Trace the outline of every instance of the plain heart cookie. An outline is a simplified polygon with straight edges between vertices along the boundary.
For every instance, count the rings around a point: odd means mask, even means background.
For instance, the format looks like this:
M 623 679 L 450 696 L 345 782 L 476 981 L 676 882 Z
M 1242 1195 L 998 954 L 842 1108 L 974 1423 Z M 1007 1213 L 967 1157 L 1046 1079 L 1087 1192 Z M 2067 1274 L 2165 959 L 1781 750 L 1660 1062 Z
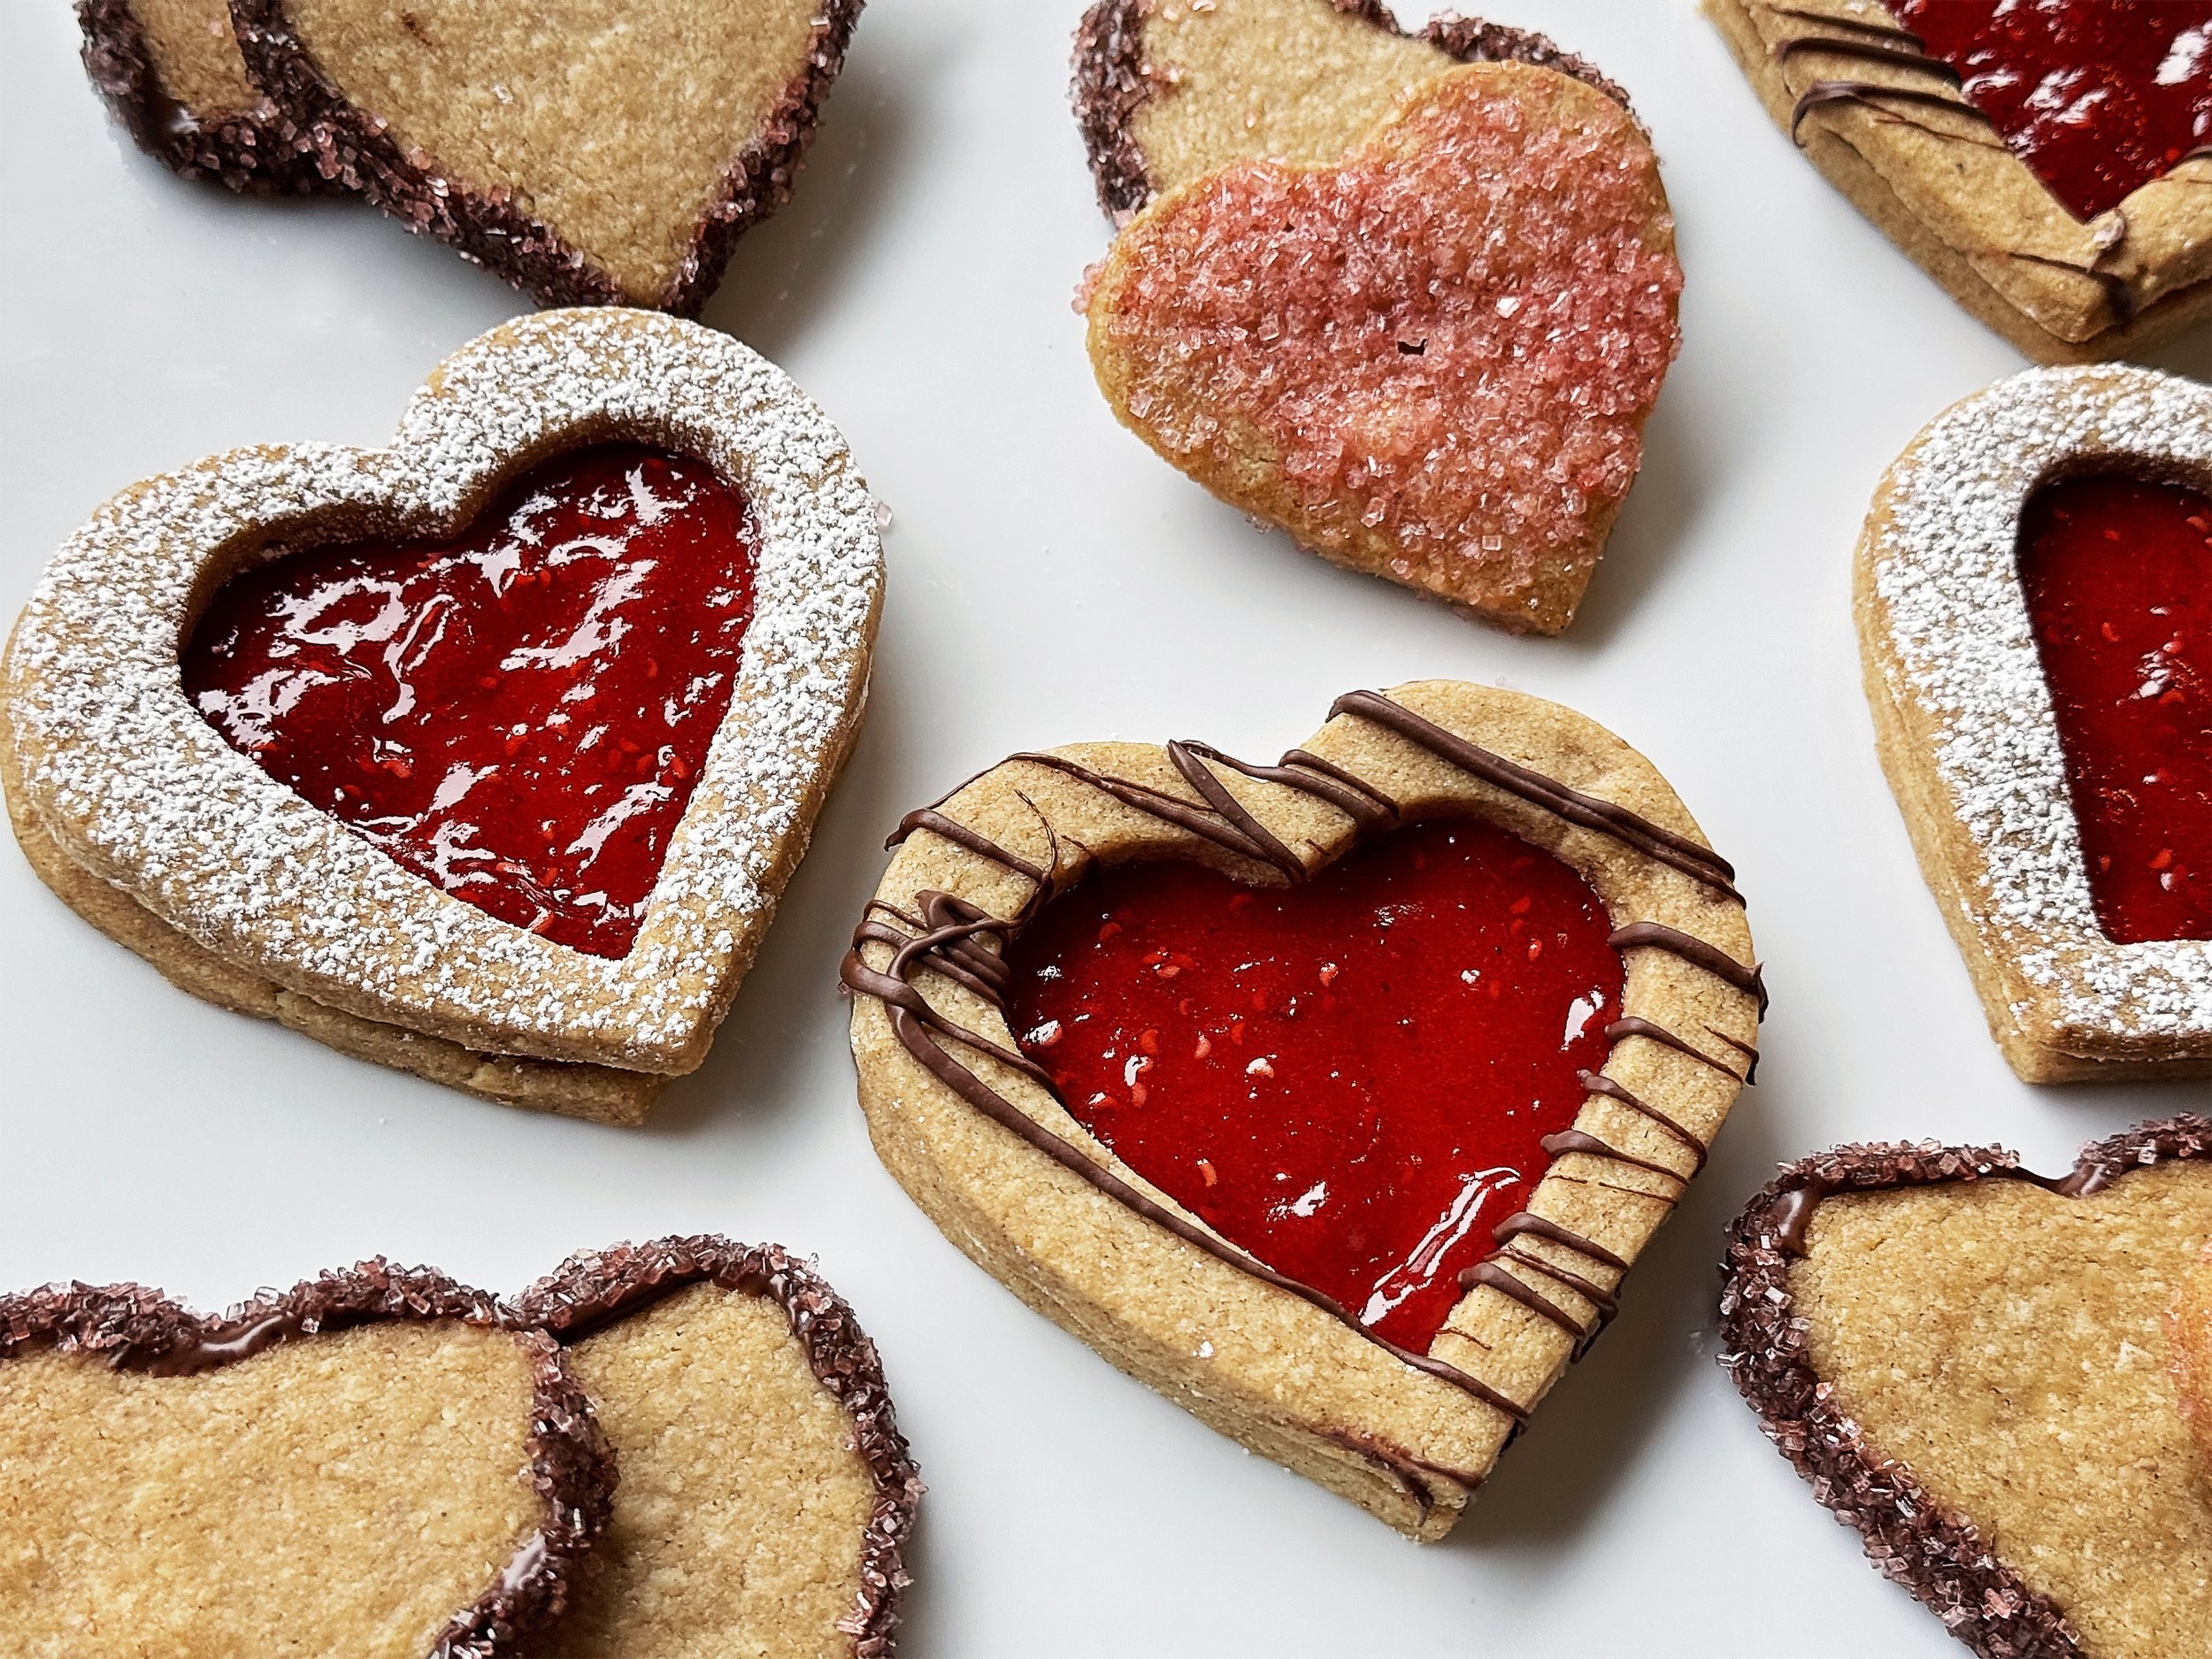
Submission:
M 224 0 L 77 0 L 83 62 L 93 84 L 139 146 L 187 178 L 213 178 L 234 190 L 301 194 L 339 188 L 319 171 L 313 142 L 249 80 Z
M 1626 106 L 1626 95 L 1592 65 L 1539 35 L 1449 13 L 1432 19 L 1417 36 L 1402 29 L 1381 0 L 1097 0 L 1081 19 L 1076 40 L 1073 102 L 1102 206 L 1121 223 L 1156 196 L 1233 161 L 1260 158 L 1310 165 L 1335 161 L 1390 114 L 1399 98 L 1420 81 L 1461 63 L 1513 60 L 1553 68 L 1578 78 Z
M 1858 543 L 1855 601 L 1864 676 L 1880 755 L 1928 881 L 1976 983 L 1992 1033 L 2017 1074 L 2037 1082 L 2200 1076 L 2212 1071 L 2212 395 L 2194 383 L 2136 368 L 2083 368 L 2029 371 L 1960 403 L 1925 427 L 1884 478 Z
M 758 1659 L 884 1659 L 892 1653 L 907 1576 L 903 1557 L 922 1488 L 895 1417 L 878 1354 L 843 1300 L 811 1270 L 780 1249 L 701 1237 L 665 1239 L 577 1256 L 517 1299 L 521 1316 L 559 1338 L 617 1457 L 621 1477 L 608 1528 L 557 1638 L 539 1647 L 540 1659 L 690 1659 L 698 1655 L 748 1655 Z
M 1324 557 L 1447 600 L 1509 630 L 1555 634 L 1570 624 L 1642 457 L 1641 431 L 1679 343 L 1672 220 L 1651 147 L 1620 103 L 1556 70 L 1509 62 L 1462 66 L 1421 81 L 1356 150 L 1330 163 L 1233 162 L 1163 195 L 1129 223 L 1089 283 L 1088 347 L 1096 380 L 1119 419 L 1163 457 L 1232 504 L 1276 524 Z
M 249 76 L 311 141 L 321 173 L 362 192 L 412 231 L 445 242 L 547 304 L 626 303 L 695 315 L 718 283 L 737 237 L 787 201 L 860 11 L 858 0 L 752 0 L 745 5 L 676 4 L 641 8 L 610 0 L 567 0 L 515 12 L 461 0 L 418 0 L 405 7 L 364 6 L 354 0 L 234 0 L 230 10 Z
M 1442 1536 L 1551 1384 L 1611 1317 L 1624 1272 L 1683 1192 L 1750 1069 L 1764 996 L 1734 878 L 1654 768 L 1617 738 L 1571 711 L 1517 693 L 1438 680 L 1345 696 L 1313 740 L 1264 766 L 1197 744 L 1092 743 L 1013 757 L 901 822 L 898 847 L 845 961 L 861 1099 L 879 1156 L 952 1241 L 1026 1302 L 1210 1425 L 1422 1539 Z
M 776 368 L 725 335 L 645 312 L 547 312 L 491 332 L 444 363 L 411 403 L 388 450 L 311 445 L 235 450 L 122 492 L 63 546 L 18 623 L 4 665 L 0 768 L 19 841 L 36 872 L 75 910 L 196 995 L 288 1025 L 337 1048 L 491 1098 L 617 1122 L 639 1121 L 668 1077 L 695 1068 L 756 949 L 858 724 L 879 603 L 882 569 L 873 503 L 835 428 Z
M 2188 1289 L 2212 1229 L 2212 1120 L 2185 1117 L 2091 1144 L 2066 1178 L 2039 1178 L 1998 1149 L 1915 1145 L 1843 1147 L 1788 1166 L 1731 1228 L 1721 1316 L 1725 1364 L 1776 1444 L 1841 1520 L 1859 1530 L 1873 1563 L 1929 1606 L 1954 1634 L 1987 1659 L 2160 1659 L 2212 1645 L 2212 1509 L 2185 1407 L 2186 1337 L 2175 1328 L 2199 1304 Z
M 549 1337 L 515 1328 L 492 1299 L 431 1273 L 370 1262 L 204 1320 L 144 1287 L 63 1285 L 0 1300 L 0 1550 L 12 1565 L 0 1578 L 0 1623 L 14 1652 L 73 1655 L 309 1653 L 357 1659 L 488 1659 L 528 1654 L 562 1612 L 585 1552 L 604 1522 L 614 1474 L 585 1398 Z
M 2038 361 L 2078 362 L 2134 354 L 2212 311 L 2212 173 L 2202 148 L 2212 126 L 2212 7 L 2199 4 L 2126 4 L 2106 0 L 1705 0 L 1705 7 L 1771 115 L 1827 178 L 1974 315 Z

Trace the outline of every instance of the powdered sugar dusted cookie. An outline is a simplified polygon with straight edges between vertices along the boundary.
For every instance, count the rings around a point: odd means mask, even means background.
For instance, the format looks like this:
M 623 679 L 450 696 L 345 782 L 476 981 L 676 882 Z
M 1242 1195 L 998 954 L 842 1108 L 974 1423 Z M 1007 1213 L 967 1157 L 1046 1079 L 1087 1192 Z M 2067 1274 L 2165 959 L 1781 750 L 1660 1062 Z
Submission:
M 1862 1532 L 1871 1562 L 1931 1608 L 1950 1632 L 1985 1659 L 2155 1659 L 2212 1643 L 2212 1518 L 2176 1362 L 2187 1355 L 2186 1319 L 2212 1222 L 2212 1120 L 2182 1117 L 2089 1145 L 2065 1177 L 2043 1178 L 2000 1148 L 1921 1145 L 1844 1146 L 1794 1163 L 1752 1202 L 1731 1230 L 1721 1309 L 1724 1361 L 1778 1447 L 1840 1519 Z
M 2212 831 L 2212 762 L 2206 743 L 2212 655 L 2212 395 L 2193 383 L 2136 368 L 2030 371 L 1962 402 L 1925 427 L 1882 481 L 1858 545 L 1856 603 L 1863 665 L 1881 757 L 1928 880 L 1977 984 L 1993 1033 L 2016 1071 L 2032 1082 L 2203 1075 L 2212 1069 L 2212 871 L 2202 851 Z
M 2114 4 L 2108 0 L 1706 0 L 1706 7 L 1770 111 L 1824 175 L 1970 311 L 2034 359 L 2079 362 L 2134 353 L 2212 311 L 2212 169 L 2200 150 L 2212 112 L 2212 7 L 2202 4 Z
M 1463 62 L 1513 60 L 1538 65 L 1573 75 L 1625 104 L 1626 96 L 1591 65 L 1539 35 L 1450 14 L 1432 19 L 1417 37 L 1403 31 L 1379 0 L 1096 0 L 1078 27 L 1073 99 L 1103 207 L 1123 220 L 1156 195 L 1233 161 L 1261 158 L 1309 165 L 1334 161 L 1391 113 L 1397 99 L 1423 80 Z
M 562 0 L 518 12 L 458 0 L 420 0 L 399 8 L 343 0 L 234 0 L 232 11 L 249 75 L 313 142 L 323 173 L 357 188 L 411 230 L 448 242 L 547 304 L 626 303 L 695 314 L 718 282 L 736 237 L 786 201 L 861 7 L 858 0 L 751 0 L 739 6 L 680 1 L 642 8 L 610 0 Z
M 879 1156 L 951 1240 L 1026 1302 L 1210 1425 L 1423 1539 L 1443 1534 L 1552 1383 L 1612 1317 L 1624 1272 L 1680 1196 L 1749 1071 L 1764 997 L 1733 875 L 1655 770 L 1615 736 L 1567 710 L 1514 693 L 1433 680 L 1344 697 L 1310 743 L 1262 766 L 1199 744 L 1092 743 L 1012 757 L 901 823 L 897 850 L 845 960 L 861 1097 Z
M 1551 634 L 1569 625 L 1641 458 L 1641 431 L 1679 343 L 1672 222 L 1652 150 L 1621 104 L 1571 75 L 1520 63 L 1471 65 L 1422 81 L 1355 152 L 1331 165 L 1234 162 L 1161 196 L 1125 229 L 1091 284 L 1088 347 L 1098 381 L 1118 418 L 1157 452 L 1231 503 L 1279 524 L 1323 556 L 1460 604 L 1496 626 Z
M 78 0 L 77 13 L 84 39 L 82 55 L 88 76 L 137 143 L 186 178 L 216 178 L 232 189 L 300 193 L 337 188 L 319 173 L 312 142 L 249 80 L 224 0 Z
M 778 370 L 726 336 L 642 312 L 546 313 L 492 332 L 445 363 L 413 402 L 389 450 L 304 446 L 237 450 L 123 492 L 64 545 L 18 625 L 7 657 L 0 761 L 19 836 L 39 872 L 81 912 L 202 996 L 288 1023 L 335 1046 L 494 1098 L 619 1121 L 639 1119 L 665 1078 L 696 1066 L 757 946 L 854 732 L 864 697 L 882 575 L 873 505 L 837 432 Z
M 16 1652 L 67 1655 L 310 1653 L 382 1659 L 484 1659 L 529 1653 L 562 1611 L 584 1551 L 604 1522 L 613 1470 L 561 1352 L 544 1334 L 514 1330 L 492 1300 L 432 1273 L 371 1262 L 242 1305 L 221 1321 L 200 1318 L 142 1286 L 57 1286 L 0 1301 L 0 1548 L 16 1566 L 0 1578 L 0 1623 Z
M 891 1653 L 906 1576 L 902 1555 L 922 1487 L 898 1430 L 877 1353 L 842 1300 L 811 1270 L 776 1247 L 741 1247 L 717 1238 L 673 1238 L 578 1256 L 518 1299 L 522 1313 L 561 1338 L 619 1461 L 621 1478 L 611 1524 L 568 1623 L 540 1653 L 580 1659 L 687 1659 L 701 1654 L 746 1654 L 766 1659 L 878 1659 Z

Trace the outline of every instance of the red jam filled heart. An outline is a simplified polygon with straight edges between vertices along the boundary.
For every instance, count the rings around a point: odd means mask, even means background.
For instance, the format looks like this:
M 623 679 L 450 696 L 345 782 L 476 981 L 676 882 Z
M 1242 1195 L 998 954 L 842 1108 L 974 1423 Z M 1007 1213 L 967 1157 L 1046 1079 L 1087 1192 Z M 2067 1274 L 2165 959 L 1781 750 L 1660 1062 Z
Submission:
M 2115 942 L 2212 938 L 2212 497 L 2190 488 L 2116 475 L 2082 475 L 2039 488 L 2022 516 L 2020 574 L 2056 717 L 2098 921 Z
M 1582 877 L 1553 856 L 1481 820 L 1447 818 L 1402 831 L 1349 853 L 1303 887 L 1248 887 L 1201 866 L 1162 861 L 1105 869 L 1049 907 L 1012 942 L 1010 1018 L 1023 1051 L 1049 1071 L 1068 1110 L 1126 1164 L 1263 1264 L 1335 1298 L 1367 1329 L 1405 1348 L 1425 1350 L 1459 1297 L 1456 1273 L 1492 1253 L 1491 1227 L 1522 1206 L 1548 1160 L 1540 1139 L 1571 1125 L 1585 1095 L 1577 1071 L 1603 1065 L 1624 980 L 1603 908 Z
M 1893 15 L 1961 77 L 1963 95 L 2070 212 L 2085 221 L 2104 212 L 2212 140 L 2212 3 L 2186 0 L 1890 0 Z
M 632 948 L 665 854 L 735 687 L 751 606 L 756 535 L 744 499 L 704 463 L 634 446 L 604 445 L 557 458 L 526 475 L 460 535 L 438 544 L 357 543 L 305 551 L 242 573 L 219 591 L 181 657 L 185 690 L 211 726 L 268 772 L 419 875 L 489 914 L 593 956 L 621 957 Z

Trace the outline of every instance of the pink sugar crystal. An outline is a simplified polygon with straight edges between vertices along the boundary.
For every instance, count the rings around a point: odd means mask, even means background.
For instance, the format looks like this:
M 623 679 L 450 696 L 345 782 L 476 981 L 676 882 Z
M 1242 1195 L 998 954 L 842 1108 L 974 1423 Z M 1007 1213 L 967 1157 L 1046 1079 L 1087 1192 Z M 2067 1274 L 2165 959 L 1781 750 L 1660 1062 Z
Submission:
M 1509 586 L 1525 585 L 1544 554 L 1586 555 L 1594 519 L 1619 502 L 1640 465 L 1640 428 L 1680 342 L 1674 311 L 1681 283 L 1652 153 L 1623 112 L 1573 126 L 1532 118 L 1518 97 L 1488 80 L 1454 77 L 1358 158 L 1337 169 L 1307 171 L 1256 162 L 1229 168 L 1176 203 L 1134 241 L 1107 331 L 1133 369 L 1125 403 L 1169 454 L 1229 462 L 1253 429 L 1279 454 L 1279 468 L 1307 517 L 1353 538 L 1361 526 L 1394 544 L 1394 571 L 1484 566 Z

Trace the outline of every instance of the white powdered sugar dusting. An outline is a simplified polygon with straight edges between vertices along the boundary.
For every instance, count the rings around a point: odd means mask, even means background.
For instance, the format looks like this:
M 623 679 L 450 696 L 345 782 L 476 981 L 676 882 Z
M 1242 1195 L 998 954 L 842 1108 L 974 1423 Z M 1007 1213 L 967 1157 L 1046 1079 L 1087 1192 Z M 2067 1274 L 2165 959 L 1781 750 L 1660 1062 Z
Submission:
M 2204 474 L 2212 471 L 2212 391 L 2147 369 L 2093 367 L 2033 370 L 2008 379 L 1939 417 L 1894 468 L 1886 487 L 1890 521 L 1872 549 L 1872 572 L 1890 645 L 1889 692 L 1932 718 L 1935 764 L 1954 813 L 1981 854 L 1980 891 L 1968 897 L 1977 924 L 2032 983 L 2050 993 L 2061 1024 L 2093 1037 L 2189 1040 L 2212 1037 L 2212 944 L 2194 940 L 2116 944 L 2097 926 L 2055 719 L 2017 571 L 2017 522 L 2031 490 L 2054 471 L 2107 455 Z
M 768 922 L 862 705 L 883 573 L 874 503 L 833 426 L 778 368 L 726 335 L 655 314 L 610 310 L 544 312 L 486 335 L 448 361 L 409 406 L 392 449 L 371 452 L 315 445 L 234 451 L 131 488 L 104 506 L 60 549 L 26 611 L 7 666 L 8 716 L 29 803 L 65 851 L 227 960 L 334 1006 L 496 1051 L 666 1071 L 695 1064 Z M 754 607 L 738 682 L 630 955 L 617 962 L 577 952 L 495 919 L 411 873 L 231 749 L 185 699 L 177 656 L 209 572 L 290 546 L 373 534 L 426 536 L 447 531 L 508 477 L 554 450 L 611 438 L 642 442 L 698 456 L 742 488 L 759 527 Z

